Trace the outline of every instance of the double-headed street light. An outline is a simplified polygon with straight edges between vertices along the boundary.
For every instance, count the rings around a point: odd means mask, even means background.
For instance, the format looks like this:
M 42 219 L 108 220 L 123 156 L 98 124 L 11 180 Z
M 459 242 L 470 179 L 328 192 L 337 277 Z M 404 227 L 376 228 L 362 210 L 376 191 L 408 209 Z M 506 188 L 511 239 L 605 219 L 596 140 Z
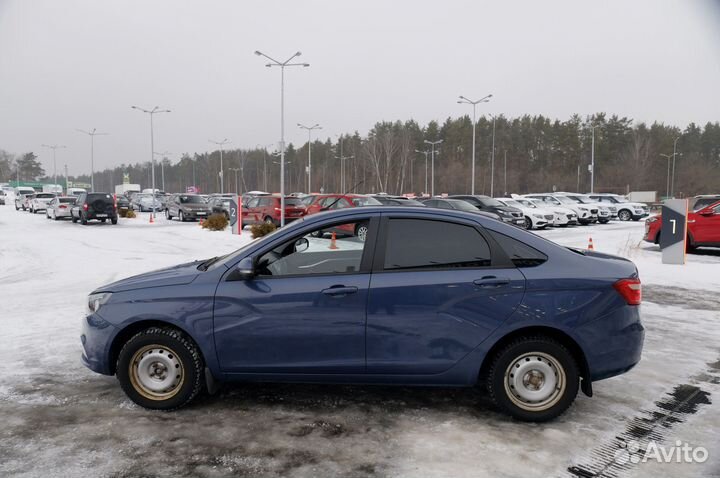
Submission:
M 90 136 L 91 142 L 91 192 L 95 192 L 94 181 L 94 137 L 98 135 L 108 135 L 108 133 L 98 133 L 94 127 L 92 130 L 84 131 L 86 130 L 77 129 L 77 131 L 86 134 Z
M 57 185 L 57 181 L 56 160 L 56 150 L 59 148 L 66 148 L 66 146 L 62 145 L 56 145 L 58 144 L 52 145 L 42 144 L 42 147 L 52 149 L 53 153 L 53 167 L 54 179 L 54 183 L 53 187 Z
M 471 172 L 471 194 L 475 195 L 475 177 L 476 147 L 476 106 L 480 103 L 487 103 L 493 95 L 491 94 L 475 101 L 471 100 L 463 96 L 459 96 L 458 104 L 467 104 L 472 105 L 473 111 L 472 129 L 473 133 L 472 144 L 472 158 L 471 165 L 472 163 Z
M 152 173 L 151 177 L 153 196 L 153 206 L 151 214 L 151 218 L 154 219 L 155 213 L 155 205 L 157 201 L 157 197 L 155 179 L 155 161 L 154 142 L 153 119 L 154 114 L 165 113 L 172 112 L 168 109 L 161 109 L 157 106 L 150 110 L 135 106 L 131 106 L 131 108 L 149 115 L 150 121 L 151 150 L 151 167 Z
M 159 152 L 153 153 L 156 155 L 161 158 L 161 188 L 164 193 L 166 191 L 164 173 L 164 161 L 169 158 L 167 158 L 167 156 L 172 154 L 171 152 L 167 151 L 163 152 Z
M 238 195 L 239 195 L 238 181 L 238 177 L 237 173 L 243 169 L 241 168 L 229 168 L 229 170 L 234 172 L 235 174 L 235 194 Z
M 223 158 L 223 146 L 231 141 L 226 138 L 221 141 L 208 140 L 209 142 L 215 144 L 219 146 L 220 154 L 220 170 L 219 174 L 220 178 L 220 193 L 223 194 L 224 192 L 224 181 Z
M 282 228 L 285 223 L 285 183 L 284 178 L 285 156 L 284 125 L 284 71 L 286 67 L 300 66 L 305 67 L 309 67 L 309 63 L 291 63 L 292 60 L 301 55 L 299 51 L 283 62 L 278 61 L 259 51 L 254 51 L 255 55 L 261 56 L 267 58 L 271 63 L 266 64 L 266 67 L 278 66 L 281 70 L 281 130 L 280 151 L 281 155 L 280 164 L 280 193 L 281 199 L 280 224 Z
M 440 144 L 444 141 L 442 139 L 432 142 L 424 139 L 424 143 L 431 145 L 431 197 L 435 197 L 434 190 L 434 164 L 435 150 L 435 146 Z
M 308 179 L 308 194 L 311 194 L 312 190 L 311 176 L 312 172 L 311 153 L 311 134 L 314 129 L 322 129 L 322 125 L 316 124 L 310 127 L 304 125 L 298 122 L 297 126 L 308 131 L 308 165 L 307 169 Z

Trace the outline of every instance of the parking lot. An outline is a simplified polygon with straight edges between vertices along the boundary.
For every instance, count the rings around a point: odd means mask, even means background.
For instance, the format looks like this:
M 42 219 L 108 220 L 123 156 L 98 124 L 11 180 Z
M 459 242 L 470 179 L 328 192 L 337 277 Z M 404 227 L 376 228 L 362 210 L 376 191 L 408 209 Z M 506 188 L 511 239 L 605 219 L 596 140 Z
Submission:
M 162 476 L 406 476 L 441 477 L 484 476 L 590 476 L 599 469 L 609 476 L 708 476 L 720 474 L 720 408 L 717 397 L 720 392 L 720 301 L 717 292 L 720 251 L 709 249 L 689 257 L 687 266 L 662 266 L 658 246 L 642 243 L 643 221 L 541 231 L 537 233 L 567 246 L 586 247 L 591 236 L 596 250 L 628 257 L 638 265 L 644 288 L 643 318 L 647 333 L 642 362 L 628 374 L 594 384 L 595 398 L 579 395 L 576 404 L 559 419 L 541 425 L 516 422 L 496 412 L 482 393 L 472 390 L 312 385 L 232 385 L 179 411 L 167 413 L 144 410 L 127 400 L 114 378 L 95 375 L 80 364 L 79 326 L 88 293 L 101 284 L 153 269 L 230 252 L 251 239 L 247 230 L 240 236 L 204 230 L 195 223 L 169 222 L 160 217 L 151 225 L 145 212 L 135 219 L 120 219 L 119 224 L 75 225 L 0 207 L 0 228 L 4 243 L 0 253 L 3 310 L 0 354 L 0 476 L 96 476 L 119 477 Z M 646 436 L 671 446 L 678 440 L 707 448 L 709 458 L 704 464 L 617 463 L 613 455 L 623 441 Z

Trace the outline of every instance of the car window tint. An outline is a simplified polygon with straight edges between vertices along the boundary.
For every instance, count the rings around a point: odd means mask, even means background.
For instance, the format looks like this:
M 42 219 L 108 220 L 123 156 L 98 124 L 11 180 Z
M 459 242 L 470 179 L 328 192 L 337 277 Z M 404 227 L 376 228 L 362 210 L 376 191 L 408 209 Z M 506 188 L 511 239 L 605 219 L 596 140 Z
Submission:
M 351 206 L 349 202 L 345 199 L 344 198 L 340 198 L 335 204 L 333 204 L 331 208 L 332 210 L 341 209 L 347 208 Z
M 523 242 L 501 233 L 493 231 L 489 231 L 495 240 L 506 253 L 516 267 L 531 267 L 539 265 L 547 261 L 547 256 L 541 252 Z
M 464 225 L 442 221 L 438 221 L 414 219 L 391 219 L 388 226 L 386 251 L 384 262 L 384 270 L 391 270 L 429 268 L 471 268 L 486 267 L 491 265 L 491 256 L 489 246 L 485 240 L 475 228 Z
M 365 244 L 361 238 L 369 229 L 369 221 L 365 221 L 343 224 L 338 224 L 332 227 L 325 226 L 321 229 L 310 232 L 301 237 L 293 239 L 263 254 L 257 261 L 256 269 L 259 276 L 271 277 L 341 273 L 359 273 Z

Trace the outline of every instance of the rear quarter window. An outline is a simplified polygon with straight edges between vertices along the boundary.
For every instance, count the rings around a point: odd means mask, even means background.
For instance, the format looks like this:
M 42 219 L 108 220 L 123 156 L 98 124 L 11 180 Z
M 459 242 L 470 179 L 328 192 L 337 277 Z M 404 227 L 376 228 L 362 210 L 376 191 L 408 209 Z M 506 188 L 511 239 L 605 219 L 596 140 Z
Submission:
M 510 259 L 516 267 L 534 267 L 542 264 L 548 260 L 547 256 L 543 253 L 521 241 L 501 233 L 490 230 L 488 231 Z

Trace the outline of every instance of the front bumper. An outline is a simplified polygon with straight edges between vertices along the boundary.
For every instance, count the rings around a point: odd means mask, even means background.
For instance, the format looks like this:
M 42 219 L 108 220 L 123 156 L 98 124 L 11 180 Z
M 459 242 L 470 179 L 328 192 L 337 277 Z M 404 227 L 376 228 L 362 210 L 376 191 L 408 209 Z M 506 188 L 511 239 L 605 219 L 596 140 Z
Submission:
M 109 355 L 112 342 L 118 332 L 117 328 L 96 314 L 91 314 L 83 318 L 81 334 L 80 338 L 83 350 L 81 360 L 84 365 L 95 372 L 107 375 L 112 375 L 109 359 Z
M 211 213 L 208 211 L 199 211 L 187 210 L 183 210 L 183 212 L 184 218 L 189 219 L 200 219 L 200 218 L 204 219 L 208 217 Z

